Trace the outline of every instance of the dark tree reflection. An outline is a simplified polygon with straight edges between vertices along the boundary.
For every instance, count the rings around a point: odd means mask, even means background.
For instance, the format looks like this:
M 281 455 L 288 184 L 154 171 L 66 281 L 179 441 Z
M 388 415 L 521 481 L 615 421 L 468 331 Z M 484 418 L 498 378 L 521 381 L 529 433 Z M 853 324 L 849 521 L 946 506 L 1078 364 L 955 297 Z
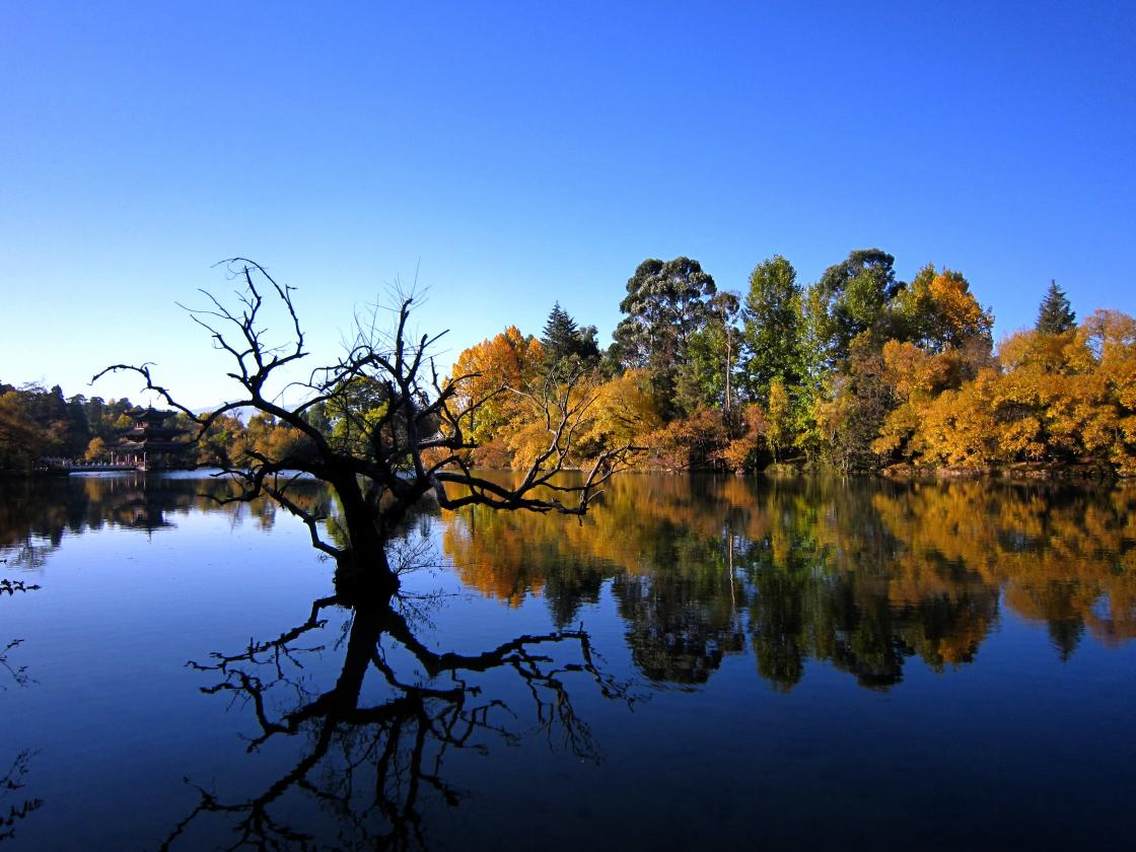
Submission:
M 40 799 L 27 797 L 24 792 L 31 757 L 31 753 L 25 750 L 18 753 L 4 774 L 0 776 L 0 843 L 15 838 L 17 826 L 31 814 L 39 809 L 43 803 Z
M 173 831 L 162 848 L 200 845 L 195 836 L 206 819 L 223 819 L 231 828 L 231 847 L 304 848 L 328 843 L 324 833 L 301 824 L 304 810 L 295 797 L 307 797 L 335 817 L 340 845 L 347 848 L 418 848 L 427 845 L 425 810 L 438 805 L 458 805 L 464 792 L 445 779 L 445 758 L 454 749 L 486 750 L 493 739 L 515 744 L 523 736 L 537 734 L 579 759 L 599 760 L 599 750 L 586 723 L 576 712 L 569 690 L 588 679 L 605 698 L 630 702 L 626 687 L 601 672 L 587 632 L 574 630 L 519 636 L 479 654 L 434 651 L 415 635 L 413 609 L 401 600 L 363 601 L 342 593 L 315 600 L 305 621 L 274 639 L 253 643 L 237 653 L 214 653 L 208 661 L 191 663 L 192 668 L 217 677 L 203 692 L 240 699 L 254 715 L 258 732 L 247 744 L 250 754 L 280 740 L 302 741 L 299 758 L 254 797 L 232 799 L 202 786 L 198 805 Z M 342 650 L 343 662 L 333 686 L 314 691 L 305 676 L 305 657 L 328 646 L 320 638 L 329 628 L 329 613 L 343 607 L 350 613 L 336 648 Z M 530 706 L 531 722 L 525 722 L 524 710 L 499 695 L 488 673 L 511 673 Z
M 42 807 L 42 799 L 27 797 L 24 792 L 32 753 L 25 749 L 17 752 L 6 772 L 0 776 L 0 842 L 14 838 L 17 826 L 32 813 Z M 21 639 L 11 639 L 0 650 L 0 668 L 19 687 L 27 686 L 31 681 L 27 673 L 27 668 L 12 661 L 9 656 L 23 643 Z M 0 599 L 38 590 L 40 586 L 17 580 L 0 579 Z M 8 687 L 0 679 L 0 692 Z

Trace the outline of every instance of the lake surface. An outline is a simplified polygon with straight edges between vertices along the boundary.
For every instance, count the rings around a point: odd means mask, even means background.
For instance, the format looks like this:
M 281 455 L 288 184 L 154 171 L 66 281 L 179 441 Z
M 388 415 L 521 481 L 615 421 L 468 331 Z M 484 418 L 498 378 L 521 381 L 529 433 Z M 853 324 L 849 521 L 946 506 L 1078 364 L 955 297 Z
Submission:
M 199 476 L 96 476 L 0 485 L 0 577 L 39 589 L 0 591 L 0 650 L 8 645 L 0 671 L 1 846 L 13 849 L 293 848 L 584 849 L 628 848 L 951 849 L 1126 848 L 1136 827 L 1136 489 L 1090 490 L 968 482 L 913 487 L 883 482 L 624 475 L 585 519 L 422 508 L 397 548 L 405 596 L 395 609 L 345 609 L 334 599 L 333 564 L 313 550 L 305 526 L 267 503 L 221 505 L 200 495 L 226 486 Z M 304 495 L 311 505 L 335 509 L 314 482 Z

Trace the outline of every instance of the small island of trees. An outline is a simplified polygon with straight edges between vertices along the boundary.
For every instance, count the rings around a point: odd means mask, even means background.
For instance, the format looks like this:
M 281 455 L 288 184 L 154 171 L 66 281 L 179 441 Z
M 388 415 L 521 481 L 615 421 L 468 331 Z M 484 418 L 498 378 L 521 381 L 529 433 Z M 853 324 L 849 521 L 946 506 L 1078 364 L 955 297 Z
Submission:
M 927 264 L 907 283 L 896 278 L 893 256 L 878 249 L 855 250 L 809 285 L 799 284 L 794 266 L 780 254 L 756 264 L 744 294 L 724 291 L 693 258 L 646 259 L 628 280 L 611 346 L 600 348 L 595 326 L 583 326 L 557 303 L 539 337 L 509 324 L 501 333 L 461 352 L 451 370 L 464 381 L 453 405 L 478 405 L 463 413 L 468 445 L 463 458 L 472 466 L 525 469 L 547 448 L 547 407 L 537 402 L 560 390 L 577 415 L 562 464 L 582 466 L 618 448 L 638 447 L 628 464 L 664 470 L 709 469 L 738 472 L 809 467 L 896 474 L 1009 472 L 1030 475 L 1070 472 L 1125 476 L 1136 475 L 1136 319 L 1114 310 L 1098 310 L 1079 323 L 1066 295 L 1054 281 L 1044 295 L 1035 326 L 993 344 L 993 313 L 981 305 L 962 272 Z M 0 470 L 31 470 L 45 455 L 95 459 L 110 450 L 129 421 L 130 401 L 64 396 L 62 390 L 0 385 Z M 211 421 L 197 447 L 198 464 L 255 453 L 282 458 L 298 438 L 297 428 L 260 410 L 246 420 L 229 411 Z M 329 401 L 304 408 L 305 422 L 324 435 L 348 429 L 350 418 Z

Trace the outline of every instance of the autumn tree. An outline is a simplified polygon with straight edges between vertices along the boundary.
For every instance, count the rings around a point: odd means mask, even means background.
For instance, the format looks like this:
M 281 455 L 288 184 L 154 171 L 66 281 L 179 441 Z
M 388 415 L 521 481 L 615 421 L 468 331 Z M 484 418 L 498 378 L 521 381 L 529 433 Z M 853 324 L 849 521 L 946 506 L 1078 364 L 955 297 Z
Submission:
M 87 461 L 96 461 L 102 458 L 106 452 L 106 446 L 105 441 L 101 438 L 96 436 L 90 440 L 85 452 L 84 457 Z
M 792 443 L 794 430 L 792 406 L 787 389 L 780 378 L 775 378 L 769 386 L 767 410 L 765 416 L 766 425 L 764 435 L 765 441 L 775 463 L 781 461 Z
M 872 449 L 886 461 L 899 459 L 915 460 L 927 449 L 923 423 L 931 405 L 945 391 L 958 389 L 964 382 L 974 379 L 981 369 L 991 366 L 991 332 L 994 318 L 975 299 L 964 276 L 958 272 L 929 265 L 919 271 L 911 283 L 897 294 L 890 307 L 893 316 L 891 327 L 896 337 L 885 342 L 881 350 L 885 378 L 892 388 L 896 404 L 881 425 Z
M 580 452 L 587 455 L 625 445 L 646 445 L 648 436 L 662 426 L 659 401 L 654 397 L 650 376 L 643 370 L 629 369 L 600 385 L 592 414 L 581 436 Z
M 913 462 L 979 470 L 1014 465 L 1079 465 L 1129 476 L 1136 472 L 1136 320 L 1118 312 L 1097 311 L 1073 332 L 1055 335 L 1029 330 L 1012 336 L 1002 343 L 998 355 L 999 369 L 983 366 L 973 378 L 960 383 L 945 354 L 932 354 L 911 345 L 890 343 L 883 349 L 890 379 L 903 402 L 891 413 L 875 448 Z
M 740 409 L 736 423 L 729 424 L 730 437 L 727 443 L 714 453 L 714 459 L 721 462 L 727 469 L 739 474 L 751 469 L 756 466 L 763 451 L 769 444 L 769 430 L 767 418 L 760 405 L 753 403 L 745 403 Z
M 479 445 L 474 452 L 475 459 L 490 466 L 506 466 L 511 459 L 508 440 L 529 418 L 532 412 L 523 393 L 534 391 L 545 382 L 549 360 L 540 341 L 533 337 L 524 335 L 516 326 L 509 326 L 504 331 L 461 352 L 453 367 L 453 376 L 465 376 L 458 404 L 470 412 L 467 427 L 470 439 Z
M 892 304 L 892 310 L 896 318 L 892 330 L 897 339 L 909 341 L 930 352 L 941 353 L 949 349 L 961 351 L 969 347 L 977 347 L 977 354 L 989 354 L 992 344 L 993 317 L 975 298 L 965 277 L 959 272 L 945 268 L 939 270 L 931 263 L 920 270 L 912 281 L 898 292 Z

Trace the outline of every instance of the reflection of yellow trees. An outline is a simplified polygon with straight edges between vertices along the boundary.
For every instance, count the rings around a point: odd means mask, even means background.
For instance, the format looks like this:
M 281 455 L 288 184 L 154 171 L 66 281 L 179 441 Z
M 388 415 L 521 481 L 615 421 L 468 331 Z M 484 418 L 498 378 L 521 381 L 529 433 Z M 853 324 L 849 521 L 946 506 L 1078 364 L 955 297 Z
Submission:
M 921 487 L 874 498 L 875 506 L 905 550 L 896 563 L 896 576 L 908 587 L 898 591 L 909 597 L 924 594 L 937 583 L 943 584 L 940 594 L 957 594 L 962 584 L 957 572 L 965 570 L 970 581 L 1004 589 L 1006 603 L 1022 616 L 1048 622 L 1057 631 L 1067 622 L 1083 623 L 1102 641 L 1136 638 L 1136 489 L 1124 488 L 1105 493 L 994 489 L 987 483 L 967 482 L 935 487 Z
M 825 661 L 870 686 L 885 687 L 901 679 L 905 659 L 917 655 L 935 670 L 971 661 L 998 618 L 1000 605 L 1025 618 L 1046 624 L 1061 655 L 1070 655 L 1085 631 L 1106 644 L 1136 639 L 1136 487 L 1099 491 L 1043 486 L 1021 487 L 972 481 L 908 485 L 883 481 L 622 475 L 612 479 L 602 500 L 582 520 L 471 508 L 442 515 L 441 543 L 465 585 L 514 607 L 535 594 L 545 599 L 558 626 L 572 625 L 607 583 L 626 627 L 626 640 L 638 667 L 652 679 L 698 684 L 749 641 L 759 674 L 780 689 L 799 682 L 809 660 Z M 69 533 L 110 526 L 154 530 L 189 512 L 217 513 L 270 526 L 274 511 L 270 502 L 220 505 L 213 499 L 231 493 L 227 482 L 129 476 L 3 483 L 0 493 L 0 549 L 10 565 L 35 565 Z M 292 500 L 317 515 L 336 516 L 326 491 L 311 481 L 297 483 Z
M 1071 652 L 1084 628 L 1105 642 L 1136 638 L 1136 488 L 1101 492 L 996 486 L 975 481 L 921 485 L 815 479 L 786 481 L 627 475 L 613 479 L 603 501 L 580 524 L 556 518 L 479 511 L 444 516 L 443 545 L 467 585 L 516 606 L 529 594 L 544 594 L 561 620 L 571 619 L 581 600 L 594 600 L 602 583 L 611 579 L 637 663 L 653 677 L 690 682 L 701 680 L 737 644 L 739 613 L 746 612 L 760 674 L 786 689 L 802 677 L 805 659 L 826 660 L 873 686 L 885 686 L 900 679 L 903 657 L 917 655 L 934 669 L 970 662 L 997 618 L 1000 599 L 1021 616 L 1046 622 L 1062 656 Z

